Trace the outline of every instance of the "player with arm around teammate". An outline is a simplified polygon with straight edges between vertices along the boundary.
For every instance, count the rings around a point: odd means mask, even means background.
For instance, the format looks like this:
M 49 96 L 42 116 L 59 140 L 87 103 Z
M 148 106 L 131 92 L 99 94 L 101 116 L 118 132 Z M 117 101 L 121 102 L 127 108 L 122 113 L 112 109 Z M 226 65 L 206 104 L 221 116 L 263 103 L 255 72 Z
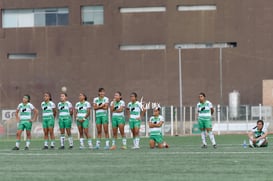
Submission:
M 162 126 L 164 123 L 164 119 L 162 115 L 160 115 L 161 108 L 157 106 L 154 108 L 153 109 L 153 115 L 149 120 L 149 124 L 150 142 L 149 140 L 150 147 L 151 149 L 155 148 L 156 144 L 158 145 L 158 148 L 167 148 L 170 146 L 163 140 L 162 131 Z
M 44 146 L 43 148 L 44 150 L 48 149 L 49 136 L 50 134 L 51 143 L 50 148 L 54 150 L 55 144 L 54 127 L 56 115 L 56 106 L 52 100 L 51 95 L 49 92 L 45 92 L 44 95 L 44 100 L 41 104 L 42 112 L 42 122 L 44 134 Z
M 249 147 L 253 148 L 254 147 L 266 147 L 268 146 L 268 142 L 267 137 L 268 133 L 266 127 L 265 128 L 263 120 L 259 120 L 258 119 L 257 124 L 248 134 L 249 140 Z
M 24 130 L 26 130 L 27 139 L 26 142 L 25 150 L 29 150 L 30 142 L 31 138 L 31 134 L 32 122 L 36 121 L 38 115 L 38 111 L 30 102 L 30 97 L 29 95 L 25 95 L 23 98 L 23 99 L 22 103 L 19 104 L 16 111 L 16 120 L 19 121 L 18 127 L 16 135 L 16 146 L 12 149 L 15 150 L 19 150 L 21 135 Z M 33 118 L 32 115 L 32 111 L 33 113 Z
M 60 140 L 61 146 L 58 148 L 62 150 L 65 149 L 64 143 L 65 141 L 65 130 L 66 132 L 68 137 L 69 145 L 69 149 L 72 149 L 73 147 L 73 138 L 71 134 L 72 121 L 73 109 L 72 103 L 68 101 L 67 98 L 68 97 L 66 93 L 61 93 L 60 96 L 60 101 L 57 106 L 58 110 L 59 120 L 60 137 Z
M 110 149 L 111 150 L 115 150 L 116 148 L 116 141 L 118 133 L 118 128 L 122 137 L 122 145 L 121 149 L 127 149 L 126 143 L 126 139 L 124 131 L 125 121 L 124 111 L 125 107 L 125 103 L 122 99 L 121 94 L 121 92 L 116 92 L 113 100 L 110 104 L 110 109 L 112 113 L 112 124 L 113 136 L 112 145 Z
M 197 105 L 197 114 L 199 127 L 201 131 L 201 136 L 203 145 L 202 148 L 207 148 L 206 136 L 206 132 L 208 133 L 210 140 L 213 146 L 213 148 L 216 148 L 216 143 L 212 130 L 212 116 L 214 112 L 214 109 L 212 104 L 210 101 L 206 100 L 206 96 L 205 93 L 201 92 L 199 95 L 199 101 Z

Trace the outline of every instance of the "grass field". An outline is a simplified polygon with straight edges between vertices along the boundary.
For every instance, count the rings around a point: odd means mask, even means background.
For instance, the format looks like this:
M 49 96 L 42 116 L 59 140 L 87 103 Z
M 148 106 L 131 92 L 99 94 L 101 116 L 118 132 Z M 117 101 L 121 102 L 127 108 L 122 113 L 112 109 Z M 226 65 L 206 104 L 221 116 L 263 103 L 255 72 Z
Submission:
M 33 140 L 29 151 L 23 151 L 24 142 L 21 145 L 21 150 L 17 151 L 11 151 L 15 140 L 7 141 L 1 141 L 0 148 L 0 180 L 6 181 L 15 180 L 25 181 L 60 180 L 71 181 L 80 180 L 99 181 L 106 180 L 117 181 L 148 180 L 153 181 L 160 180 L 211 181 L 222 180 L 220 181 L 235 180 L 246 181 L 257 180 L 261 181 L 268 180 L 273 180 L 273 150 L 271 145 L 267 148 L 242 148 L 243 140 L 247 138 L 242 135 L 225 135 L 216 137 L 218 144 L 218 148 L 214 150 L 211 146 L 206 149 L 200 149 L 200 136 L 178 137 L 166 137 L 166 141 L 170 144 L 170 148 L 161 150 L 157 149 L 152 150 L 148 148 L 148 138 L 141 139 L 141 149 L 137 150 L 120 150 L 110 151 L 98 150 L 94 151 L 77 149 L 78 141 L 75 141 L 75 148 L 72 150 L 40 150 L 43 144 L 41 140 Z M 128 146 L 131 146 L 132 140 L 128 139 Z

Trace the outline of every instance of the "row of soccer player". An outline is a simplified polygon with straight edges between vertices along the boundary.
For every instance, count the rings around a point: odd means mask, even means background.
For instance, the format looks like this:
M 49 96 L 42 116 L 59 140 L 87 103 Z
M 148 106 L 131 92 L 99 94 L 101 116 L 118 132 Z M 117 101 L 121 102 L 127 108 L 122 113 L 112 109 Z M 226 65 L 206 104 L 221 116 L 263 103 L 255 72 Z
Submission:
M 105 91 L 102 87 L 98 91 L 98 97 L 94 98 L 93 103 L 93 107 L 95 111 L 95 119 L 97 131 L 97 138 L 94 148 L 93 146 L 91 137 L 89 133 L 89 121 L 91 105 L 87 100 L 87 96 L 81 92 L 79 96 L 79 102 L 76 103 L 74 108 L 69 101 L 66 93 L 61 93 L 60 100 L 56 107 L 51 98 L 51 94 L 48 92 L 44 93 L 44 100 L 41 104 L 42 116 L 42 122 L 44 134 L 44 144 L 43 149 L 55 149 L 54 123 L 58 113 L 60 133 L 60 145 L 59 149 L 65 149 L 65 131 L 67 135 L 69 143 L 69 149 L 73 149 L 73 138 L 71 134 L 72 118 L 73 114 L 77 124 L 80 137 L 80 149 L 85 148 L 84 139 L 84 135 L 88 142 L 88 147 L 91 149 L 100 149 L 102 132 L 103 128 L 106 140 L 104 149 L 109 150 L 107 149 L 116 150 L 116 141 L 119 129 L 122 139 L 122 144 L 121 149 L 127 149 L 127 143 L 124 131 L 125 121 L 125 110 L 129 116 L 129 124 L 133 137 L 133 149 L 138 149 L 140 140 L 139 133 L 141 122 L 141 118 L 146 111 L 141 103 L 137 99 L 137 94 L 133 92 L 130 96 L 130 101 L 126 107 L 120 92 L 115 92 L 113 100 L 109 105 L 109 99 L 105 95 Z M 23 102 L 18 105 L 16 112 L 16 119 L 19 121 L 17 133 L 16 144 L 13 150 L 19 150 L 21 137 L 21 133 L 26 130 L 27 139 L 26 142 L 25 150 L 28 150 L 30 145 L 32 122 L 37 120 L 38 111 L 30 102 L 30 96 L 26 94 L 23 98 Z M 168 147 L 162 136 L 161 129 L 165 119 L 160 114 L 160 107 L 155 107 L 153 116 L 149 119 L 150 144 L 150 148 L 155 148 L 155 145 L 158 145 L 158 148 Z M 108 115 L 107 111 L 109 106 L 112 114 L 112 120 L 113 138 L 111 148 L 110 144 L 108 126 Z

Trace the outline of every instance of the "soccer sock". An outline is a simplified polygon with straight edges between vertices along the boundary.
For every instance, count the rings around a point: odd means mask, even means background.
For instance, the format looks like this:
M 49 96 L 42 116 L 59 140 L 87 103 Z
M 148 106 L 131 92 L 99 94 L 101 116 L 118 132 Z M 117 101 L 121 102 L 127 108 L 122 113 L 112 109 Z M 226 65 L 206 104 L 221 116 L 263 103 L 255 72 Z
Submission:
M 133 138 L 133 145 L 136 146 L 136 138 Z
M 265 139 L 260 139 L 262 140 L 259 140 L 256 144 L 259 148 L 265 141 Z
M 137 144 L 134 144 L 138 147 L 139 147 L 140 139 L 139 137 L 136 137 L 135 142 Z
M 84 146 L 84 138 L 80 138 L 80 145 L 83 146 Z
M 28 140 L 30 139 L 26 140 L 26 147 L 29 147 L 30 145 L 30 140 Z
M 73 137 L 71 135 L 68 139 L 69 141 L 69 145 L 72 146 L 73 146 Z
M 123 138 L 122 141 L 123 146 L 126 146 L 127 142 L 126 138 Z
M 201 132 L 202 143 L 205 145 L 207 145 L 206 140 L 206 132 L 204 131 Z
M 51 140 L 51 146 L 54 147 L 55 145 L 55 141 L 53 140 Z
M 253 147 L 254 146 L 252 141 L 249 139 L 249 145 Z
M 61 146 L 64 146 L 64 142 L 65 138 L 64 134 L 61 134 L 60 140 L 61 144 Z
M 214 136 L 212 131 L 211 131 L 207 134 L 209 134 L 209 137 L 213 146 L 214 144 L 215 146 L 216 142 Z
M 93 147 L 92 142 L 92 140 L 90 139 L 88 139 L 88 143 L 89 147 Z
M 116 144 L 116 140 L 114 138 L 112 141 L 112 146 L 115 146 Z
M 96 143 L 96 147 L 100 147 L 100 140 L 97 140 Z
M 19 148 L 20 144 L 20 140 L 16 140 L 16 142 L 15 146 Z
M 106 141 L 106 147 L 109 147 L 109 144 L 110 142 L 108 138 Z
M 48 146 L 48 140 L 44 140 L 44 146 Z

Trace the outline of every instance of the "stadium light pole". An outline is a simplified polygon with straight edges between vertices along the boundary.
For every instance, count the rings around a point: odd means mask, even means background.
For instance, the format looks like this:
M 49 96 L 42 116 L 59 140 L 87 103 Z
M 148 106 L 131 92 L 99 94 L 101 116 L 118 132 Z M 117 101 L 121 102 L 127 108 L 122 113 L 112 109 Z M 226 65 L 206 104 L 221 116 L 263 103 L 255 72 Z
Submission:
M 220 93 L 220 105 L 222 110 L 223 98 L 223 76 L 222 53 L 222 49 L 225 48 L 233 48 L 237 47 L 237 42 L 220 42 L 222 43 L 217 42 L 215 43 L 178 43 L 174 45 L 174 48 L 179 50 L 179 79 L 180 105 L 180 115 L 182 120 L 182 85 L 182 70 L 181 65 L 182 67 L 181 61 L 182 57 L 181 56 L 181 51 L 184 49 L 212 49 L 218 48 L 219 50 L 219 75 Z
M 181 49 L 183 48 L 179 47 L 178 46 L 179 54 L 179 98 L 180 114 L 180 121 L 182 126 L 182 115 L 183 107 L 182 109 L 183 104 L 182 99 L 183 101 L 183 97 L 182 90 L 183 92 L 182 87 L 182 79 L 183 81 L 182 76 L 182 66 L 181 53 Z

